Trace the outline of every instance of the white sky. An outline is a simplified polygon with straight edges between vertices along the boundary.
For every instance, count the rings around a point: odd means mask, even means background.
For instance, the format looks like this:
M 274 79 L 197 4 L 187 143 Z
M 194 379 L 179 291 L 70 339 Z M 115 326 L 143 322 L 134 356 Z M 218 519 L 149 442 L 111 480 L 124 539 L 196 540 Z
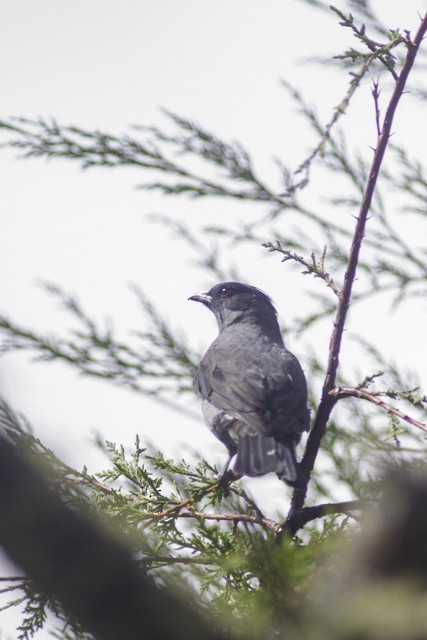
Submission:
M 63 1 L 53 0 L 4 2 L 0 27 L 0 73 L 3 100 L 0 116 L 54 117 L 61 123 L 122 133 L 132 124 L 163 125 L 161 106 L 193 119 L 226 139 L 239 139 L 253 154 L 261 173 L 268 179 L 274 154 L 294 166 L 305 157 L 313 141 L 278 81 L 282 77 L 301 88 L 309 101 L 314 102 L 325 122 L 344 94 L 348 78 L 334 76 L 329 69 L 298 64 L 297 60 L 316 54 L 337 53 L 356 44 L 348 32 L 320 12 L 310 11 L 304 4 L 287 0 L 220 1 L 180 0 Z M 207 285 L 206 274 L 191 268 L 188 248 L 169 237 L 161 227 L 147 222 L 146 214 L 161 212 L 193 224 L 220 222 L 244 215 L 233 202 L 169 200 L 133 188 L 148 177 L 134 170 L 92 170 L 84 173 L 72 162 L 17 161 L 15 152 L 0 150 L 0 270 L 2 274 L 0 309 L 18 321 L 52 334 L 68 327 L 67 317 L 35 283 L 37 279 L 53 281 L 78 294 L 83 306 L 100 320 L 110 316 L 121 331 L 137 329 L 142 321 L 136 302 L 126 285 L 132 280 L 142 287 L 180 328 L 185 325 L 194 345 L 204 349 L 215 335 L 215 323 L 206 310 L 187 302 L 187 297 Z M 0 384 L 7 400 L 30 419 L 40 437 L 71 464 L 98 469 L 103 462 L 93 451 L 90 438 L 95 428 L 107 438 L 130 446 L 137 432 L 171 454 L 184 442 L 219 461 L 224 453 L 202 424 L 186 420 L 152 401 L 105 383 L 78 378 L 75 371 L 59 364 L 30 364 L 27 353 L 5 357 L 0 363 Z M 385 309 L 375 305 L 355 312 L 354 323 L 373 333 L 387 353 L 425 371 L 425 358 L 415 344 L 424 329 L 418 306 L 390 317 Z M 282 314 L 303 315 L 308 282 L 294 279 L 295 269 L 286 269 L 274 255 L 266 260 L 264 250 L 255 247 L 252 252 L 238 250 L 231 257 L 250 281 L 272 294 Z M 423 4 L 420 0 L 401 3 L 378 0 L 373 4 L 391 27 L 401 26 L 415 31 Z M 420 107 L 407 99 L 394 126 L 401 140 L 414 138 L 414 148 L 425 149 L 425 113 L 422 127 L 413 112 Z M 375 141 L 372 105 L 364 93 L 350 115 L 357 127 L 360 146 L 368 153 Z M 269 479 L 256 481 L 281 502 L 284 487 Z M 376 336 L 372 316 L 379 314 Z M 415 319 L 410 336 L 404 327 Z M 291 348 L 298 354 L 303 346 L 292 343 Z M 4 616 L 4 630 L 12 629 Z M 323 185 L 326 194 L 334 185 Z

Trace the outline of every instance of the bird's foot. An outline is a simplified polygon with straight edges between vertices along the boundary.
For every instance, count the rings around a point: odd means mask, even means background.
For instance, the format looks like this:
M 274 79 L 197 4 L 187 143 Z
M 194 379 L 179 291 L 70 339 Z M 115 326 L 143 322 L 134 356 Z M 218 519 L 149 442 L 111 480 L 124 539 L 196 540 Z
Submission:
M 228 497 L 230 493 L 229 488 L 231 483 L 241 478 L 241 476 L 232 470 L 225 468 L 218 478 L 218 487 L 219 491 L 224 497 Z

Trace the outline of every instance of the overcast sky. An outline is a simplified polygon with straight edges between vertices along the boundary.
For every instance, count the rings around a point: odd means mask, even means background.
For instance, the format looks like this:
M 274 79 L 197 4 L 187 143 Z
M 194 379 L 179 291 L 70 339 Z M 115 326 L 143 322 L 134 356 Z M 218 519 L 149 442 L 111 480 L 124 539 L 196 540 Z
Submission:
M 314 139 L 306 129 L 278 80 L 282 77 L 300 88 L 326 122 L 346 91 L 347 78 L 299 61 L 314 54 L 335 54 L 354 44 L 348 31 L 338 27 L 336 20 L 290 0 L 218 0 L 214 2 L 195 0 L 120 0 L 73 0 L 22 0 L 4 3 L 0 25 L 0 76 L 2 88 L 1 116 L 54 117 L 61 123 L 125 133 L 131 124 L 162 125 L 166 122 L 158 107 L 165 107 L 195 120 L 226 139 L 239 139 L 253 154 L 261 173 L 268 177 L 273 168 L 273 155 L 294 166 L 305 157 Z M 194 346 L 204 349 L 215 335 L 215 323 L 206 310 L 187 302 L 188 296 L 207 285 L 206 274 L 192 268 L 188 248 L 169 236 L 162 228 L 147 221 L 148 213 L 165 213 L 195 225 L 241 216 L 235 203 L 171 200 L 133 188 L 146 177 L 132 170 L 111 171 L 98 169 L 84 172 L 68 161 L 16 160 L 16 151 L 0 150 L 0 209 L 1 213 L 0 266 L 2 277 L 0 309 L 20 322 L 52 334 L 68 327 L 68 318 L 36 284 L 37 280 L 53 281 L 78 294 L 83 305 L 99 320 L 110 316 L 120 331 L 137 329 L 142 317 L 127 284 L 134 281 L 158 303 L 177 328 L 185 326 Z M 185 442 L 220 461 L 223 452 L 201 423 L 186 420 L 152 401 L 104 383 L 78 378 L 75 371 L 58 364 L 30 364 L 28 354 L 18 354 L 0 360 L 0 385 L 8 402 L 25 413 L 41 437 L 72 465 L 100 468 L 101 458 L 93 453 L 91 440 L 94 429 L 113 440 L 130 446 L 136 433 L 172 454 Z M 304 297 L 277 258 L 267 260 L 261 247 L 231 256 L 249 281 L 268 291 L 276 299 L 281 314 L 304 314 Z M 412 306 L 406 316 L 403 310 L 389 319 L 386 329 L 377 329 L 388 354 L 425 371 L 425 359 L 404 327 L 418 312 Z M 402 3 L 378 0 L 373 3 L 391 28 L 399 26 L 415 31 L 423 4 L 421 0 Z M 376 142 L 371 103 L 366 110 L 366 92 L 352 114 L 361 147 L 367 151 Z M 398 119 L 397 135 L 414 139 L 415 148 L 425 149 L 425 114 L 422 128 L 412 117 Z M 283 487 L 267 479 L 268 490 L 282 500 Z M 357 321 L 370 332 L 372 325 L 362 310 Z M 408 98 L 400 113 L 412 113 Z M 303 344 L 289 345 L 297 354 Z

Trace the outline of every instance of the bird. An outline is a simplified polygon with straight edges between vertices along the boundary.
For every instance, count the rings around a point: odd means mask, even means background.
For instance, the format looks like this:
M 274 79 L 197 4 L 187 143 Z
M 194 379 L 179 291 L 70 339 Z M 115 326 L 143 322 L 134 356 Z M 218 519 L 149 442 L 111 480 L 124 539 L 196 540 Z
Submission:
M 256 477 L 275 472 L 280 479 L 294 488 L 303 488 L 306 484 L 306 479 L 297 460 L 295 449 L 303 432 L 309 429 L 310 413 L 307 404 L 307 385 L 304 373 L 297 358 L 285 347 L 277 316 L 277 312 L 270 297 L 257 287 L 237 282 L 224 282 L 215 285 L 208 291 L 190 296 L 189 300 L 200 302 L 214 313 L 218 326 L 218 335 L 203 357 L 194 380 L 193 389 L 202 399 L 202 409 L 205 421 L 212 432 L 227 448 L 229 455 L 223 474 L 227 471 L 230 462 L 235 456 L 234 473 L 238 476 Z

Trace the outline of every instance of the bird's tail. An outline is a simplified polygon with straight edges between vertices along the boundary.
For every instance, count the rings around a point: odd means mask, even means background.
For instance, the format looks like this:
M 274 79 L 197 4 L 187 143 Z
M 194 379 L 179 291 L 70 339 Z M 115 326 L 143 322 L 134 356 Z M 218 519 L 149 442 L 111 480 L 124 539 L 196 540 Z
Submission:
M 290 441 L 276 443 L 276 457 L 277 463 L 276 472 L 279 478 L 289 485 L 295 488 L 302 488 L 306 486 L 306 479 L 296 458 L 295 449 L 295 444 L 293 440 L 288 440 Z
M 275 439 L 259 435 L 244 435 L 239 437 L 237 455 L 234 467 L 234 471 L 239 474 L 254 477 L 260 476 L 270 472 L 276 471 L 277 462 L 275 453 L 276 445 Z
M 272 472 L 276 472 L 279 478 L 294 487 L 301 487 L 305 485 L 305 478 L 296 459 L 294 442 L 290 439 L 285 442 L 277 442 L 274 438 L 270 438 L 259 434 L 239 436 L 238 449 L 236 460 L 234 466 L 234 471 L 240 475 L 246 475 L 250 477 L 257 477 Z

